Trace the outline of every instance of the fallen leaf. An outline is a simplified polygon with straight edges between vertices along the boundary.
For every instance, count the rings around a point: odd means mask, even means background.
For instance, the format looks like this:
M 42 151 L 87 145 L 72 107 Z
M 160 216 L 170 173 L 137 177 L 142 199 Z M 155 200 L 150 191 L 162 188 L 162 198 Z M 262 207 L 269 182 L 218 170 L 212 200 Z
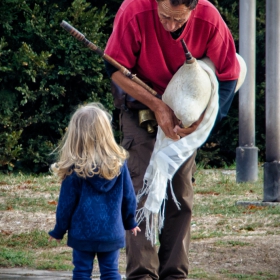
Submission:
M 57 201 L 48 201 L 48 204 L 53 205 L 57 205 Z
M 263 206 L 249 205 L 247 208 L 250 210 L 262 210 L 265 208 Z
M 5 235 L 11 235 L 12 233 L 12 231 L 10 231 L 0 230 L 1 233 Z
M 21 189 L 26 189 L 28 187 L 25 185 L 20 185 L 16 188 Z

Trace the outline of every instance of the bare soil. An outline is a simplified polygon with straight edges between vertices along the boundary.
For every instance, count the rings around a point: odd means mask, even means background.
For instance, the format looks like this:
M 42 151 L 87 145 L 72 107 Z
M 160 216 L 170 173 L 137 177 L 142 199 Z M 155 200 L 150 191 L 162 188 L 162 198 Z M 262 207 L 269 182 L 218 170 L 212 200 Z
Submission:
M 280 279 L 280 241 L 280 236 L 266 237 L 268 236 L 248 236 L 244 237 L 235 238 L 231 237 L 216 238 L 196 241 L 192 241 L 190 253 L 190 273 L 193 269 L 198 270 L 202 270 L 211 275 L 216 275 L 216 279 L 226 279 L 221 274 L 226 271 L 231 274 L 248 275 L 261 275 L 265 274 L 278 275 L 279 277 L 274 279 Z M 245 246 L 232 246 L 229 242 L 227 246 L 221 246 L 217 245 L 217 241 L 233 241 L 235 240 L 239 242 L 250 243 Z M 221 278 L 219 276 L 220 273 Z

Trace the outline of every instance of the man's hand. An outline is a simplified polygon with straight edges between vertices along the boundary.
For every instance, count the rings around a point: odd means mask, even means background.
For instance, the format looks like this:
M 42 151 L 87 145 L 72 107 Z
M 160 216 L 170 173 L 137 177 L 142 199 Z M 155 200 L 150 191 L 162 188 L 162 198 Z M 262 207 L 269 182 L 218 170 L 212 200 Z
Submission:
M 187 128 L 182 128 L 178 125 L 175 126 L 174 131 L 176 133 L 181 137 L 184 137 L 190 134 L 195 131 L 201 122 L 204 116 L 205 110 L 201 115 L 199 119 L 190 126 Z
M 154 109 L 154 113 L 158 124 L 161 128 L 165 134 L 165 136 L 175 140 L 181 139 L 174 129 L 179 123 L 174 113 L 165 103 L 161 101 L 162 102 L 158 102 L 158 106 Z

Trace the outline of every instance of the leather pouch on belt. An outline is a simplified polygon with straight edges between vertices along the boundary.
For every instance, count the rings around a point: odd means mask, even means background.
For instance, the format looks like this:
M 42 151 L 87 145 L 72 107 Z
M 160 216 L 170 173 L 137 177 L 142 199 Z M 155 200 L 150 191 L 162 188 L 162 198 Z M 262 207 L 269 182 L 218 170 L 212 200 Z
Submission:
M 136 100 L 121 89 L 117 84 L 112 81 L 111 82 L 111 89 L 114 101 L 114 106 L 119 109 L 124 109 L 126 108 L 134 110 L 138 110 L 147 109 L 148 107 Z

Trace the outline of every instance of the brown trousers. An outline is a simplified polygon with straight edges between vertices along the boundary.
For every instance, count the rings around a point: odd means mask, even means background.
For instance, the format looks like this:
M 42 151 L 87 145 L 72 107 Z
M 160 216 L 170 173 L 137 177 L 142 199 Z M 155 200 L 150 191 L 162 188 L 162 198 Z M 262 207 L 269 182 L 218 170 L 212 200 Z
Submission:
M 176 173 L 172 182 L 175 194 L 177 199 L 181 205 L 181 210 L 178 209 L 173 200 L 168 187 L 168 198 L 165 205 L 165 217 L 164 226 L 159 237 L 160 246 L 158 251 L 145 236 L 145 221 L 139 225 L 141 232 L 134 236 L 128 231 L 126 237 L 126 245 L 127 265 L 126 274 L 127 280 L 158 279 L 162 280 L 179 279 L 186 279 L 188 274 L 188 255 L 190 239 L 190 229 L 193 199 L 192 176 L 195 170 L 195 154 L 184 163 Z M 156 133 L 150 134 L 138 125 L 138 111 L 132 111 L 126 112 L 122 111 L 120 118 L 121 129 L 123 134 L 122 146 L 129 151 L 128 166 L 136 193 L 143 187 L 143 178 L 151 156 L 155 141 Z M 139 208 L 144 204 L 141 201 L 138 206 Z

